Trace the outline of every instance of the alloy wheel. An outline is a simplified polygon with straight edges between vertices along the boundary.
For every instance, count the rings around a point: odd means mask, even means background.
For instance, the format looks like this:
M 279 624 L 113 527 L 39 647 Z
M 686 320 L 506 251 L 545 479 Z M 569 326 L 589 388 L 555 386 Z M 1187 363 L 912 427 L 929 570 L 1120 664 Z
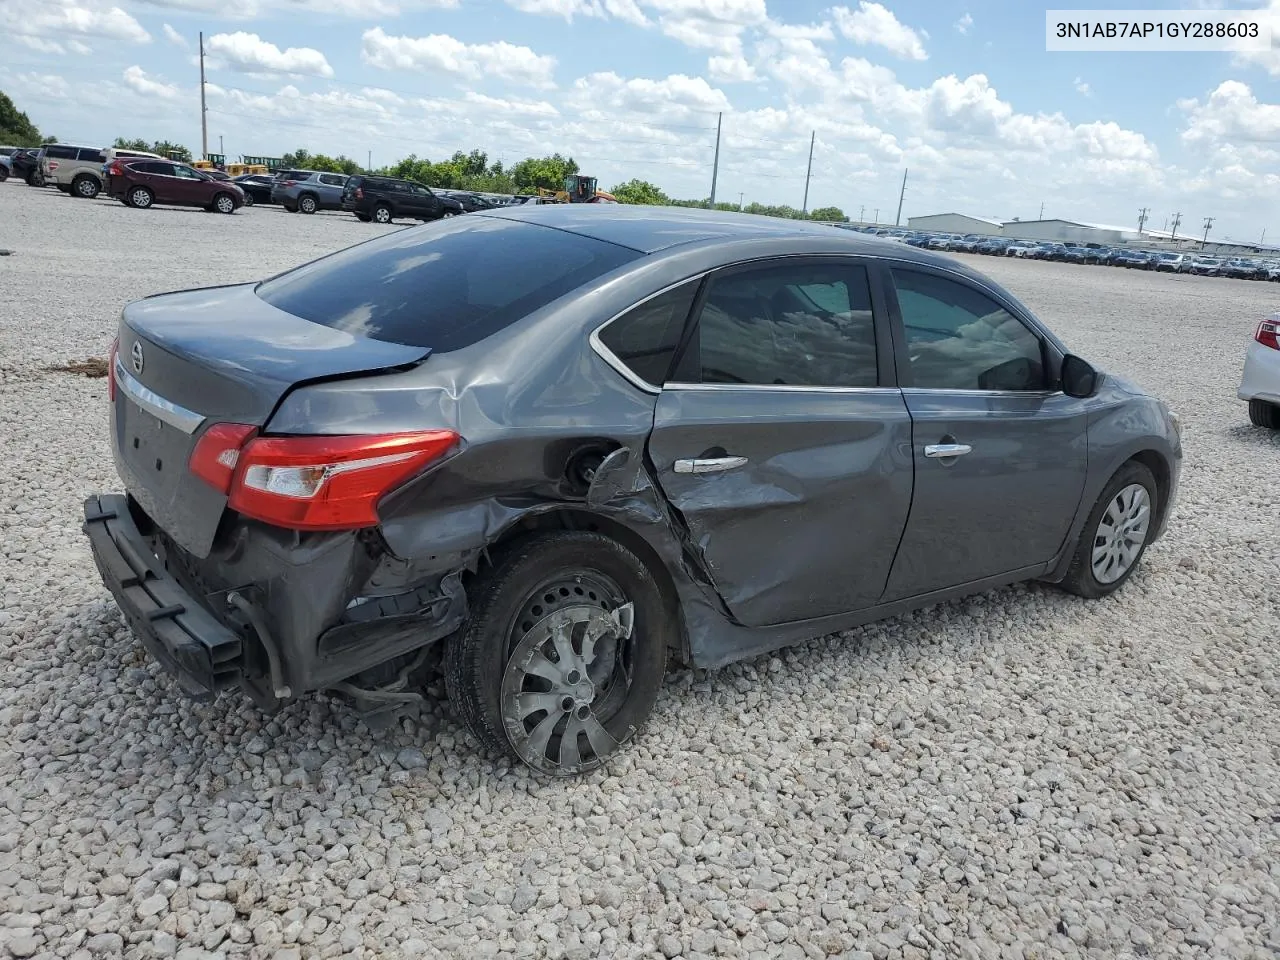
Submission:
M 215 204 L 218 211 L 224 214 L 229 214 L 233 212 L 235 208 L 234 202 L 232 198 L 225 195 L 221 195 L 216 199 Z
M 1135 563 L 1147 539 L 1151 516 L 1151 500 L 1143 484 L 1133 483 L 1124 487 L 1112 498 L 1103 514 L 1094 537 L 1091 564 L 1093 574 L 1099 583 L 1106 584 L 1114 583 L 1126 574 Z

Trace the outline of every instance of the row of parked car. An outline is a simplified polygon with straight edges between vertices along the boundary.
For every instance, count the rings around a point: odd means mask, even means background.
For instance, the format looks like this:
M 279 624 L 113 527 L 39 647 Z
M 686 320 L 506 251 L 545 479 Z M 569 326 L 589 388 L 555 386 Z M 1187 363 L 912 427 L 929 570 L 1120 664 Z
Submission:
M 851 226 L 847 228 L 877 235 L 916 247 L 940 251 L 1112 266 L 1168 272 L 1258 280 L 1280 281 L 1280 259 L 1256 257 L 1218 257 L 1168 251 L 1157 251 L 1090 243 L 1026 240 L 1003 237 L 925 233 L 901 229 Z
M 37 187 L 54 187 L 77 198 L 92 199 L 102 195 L 142 210 L 156 204 L 196 206 L 227 214 L 254 204 L 276 204 L 288 211 L 310 214 L 323 210 L 343 210 L 366 222 L 388 223 L 398 218 L 429 221 L 496 206 L 547 202 L 540 196 L 508 196 L 436 189 L 408 179 L 373 175 L 349 175 L 302 169 L 288 169 L 232 177 L 217 169 L 202 169 L 146 152 L 68 144 L 47 144 L 39 148 L 0 147 L 0 181 L 14 175 Z

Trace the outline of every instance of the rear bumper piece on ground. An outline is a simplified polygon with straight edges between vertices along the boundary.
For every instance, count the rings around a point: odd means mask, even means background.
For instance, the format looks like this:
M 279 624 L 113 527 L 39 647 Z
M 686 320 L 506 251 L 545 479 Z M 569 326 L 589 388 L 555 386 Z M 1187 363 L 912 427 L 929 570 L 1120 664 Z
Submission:
M 207 612 L 164 568 L 147 543 L 130 514 L 124 495 L 90 496 L 84 503 L 84 530 L 90 541 L 93 556 L 102 578 L 134 632 L 147 650 L 175 677 L 186 693 L 198 698 L 209 697 L 241 680 L 242 639 Z

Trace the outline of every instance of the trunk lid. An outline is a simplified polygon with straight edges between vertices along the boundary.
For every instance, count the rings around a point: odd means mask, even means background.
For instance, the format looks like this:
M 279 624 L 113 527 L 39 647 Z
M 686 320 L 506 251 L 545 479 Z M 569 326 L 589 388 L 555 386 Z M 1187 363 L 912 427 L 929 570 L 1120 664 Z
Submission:
M 117 388 L 112 413 L 112 440 L 117 469 L 126 488 L 150 516 L 184 548 L 199 557 L 207 557 L 227 500 L 188 470 L 189 458 L 202 433 L 213 423 L 226 421 L 263 426 L 282 398 L 296 385 L 320 380 L 374 373 L 410 366 L 427 358 L 431 349 L 370 339 L 307 321 L 269 305 L 257 297 L 251 284 L 166 294 L 131 303 L 122 314 L 115 370 Z

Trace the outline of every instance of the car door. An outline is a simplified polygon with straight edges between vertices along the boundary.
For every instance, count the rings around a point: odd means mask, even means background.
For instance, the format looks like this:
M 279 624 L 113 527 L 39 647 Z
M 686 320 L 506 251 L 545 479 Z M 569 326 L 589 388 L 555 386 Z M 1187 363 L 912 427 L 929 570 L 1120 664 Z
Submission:
M 687 529 L 690 546 L 699 553 L 731 615 L 749 627 L 835 615 L 873 605 L 881 596 L 907 516 L 911 497 L 910 420 L 901 392 L 895 388 L 887 320 L 879 293 L 873 301 L 867 265 L 850 258 L 791 258 L 753 262 L 716 272 L 705 280 L 686 346 L 658 396 L 649 452 L 661 489 Z
M 408 186 L 410 192 L 409 196 L 412 207 L 412 211 L 409 215 L 423 219 L 436 219 L 440 214 L 440 201 L 430 189 L 424 185 L 411 182 Z
M 216 191 L 215 182 L 205 178 L 192 168 L 176 163 L 170 165 L 174 179 L 173 190 L 175 198 L 172 202 L 185 205 L 204 206 L 211 204 L 213 195 Z
M 910 515 L 883 599 L 890 601 L 1036 567 L 1054 558 L 1063 544 L 1081 499 L 1086 478 L 1088 401 L 1065 396 L 1056 384 L 1061 352 L 1013 305 L 966 278 L 921 266 L 893 266 L 886 286 L 894 318 L 899 378 L 911 417 L 915 486 Z
M 319 194 L 321 206 L 326 209 L 338 209 L 341 205 L 342 190 L 347 179 L 345 175 L 326 173 L 321 173 L 319 177 Z

